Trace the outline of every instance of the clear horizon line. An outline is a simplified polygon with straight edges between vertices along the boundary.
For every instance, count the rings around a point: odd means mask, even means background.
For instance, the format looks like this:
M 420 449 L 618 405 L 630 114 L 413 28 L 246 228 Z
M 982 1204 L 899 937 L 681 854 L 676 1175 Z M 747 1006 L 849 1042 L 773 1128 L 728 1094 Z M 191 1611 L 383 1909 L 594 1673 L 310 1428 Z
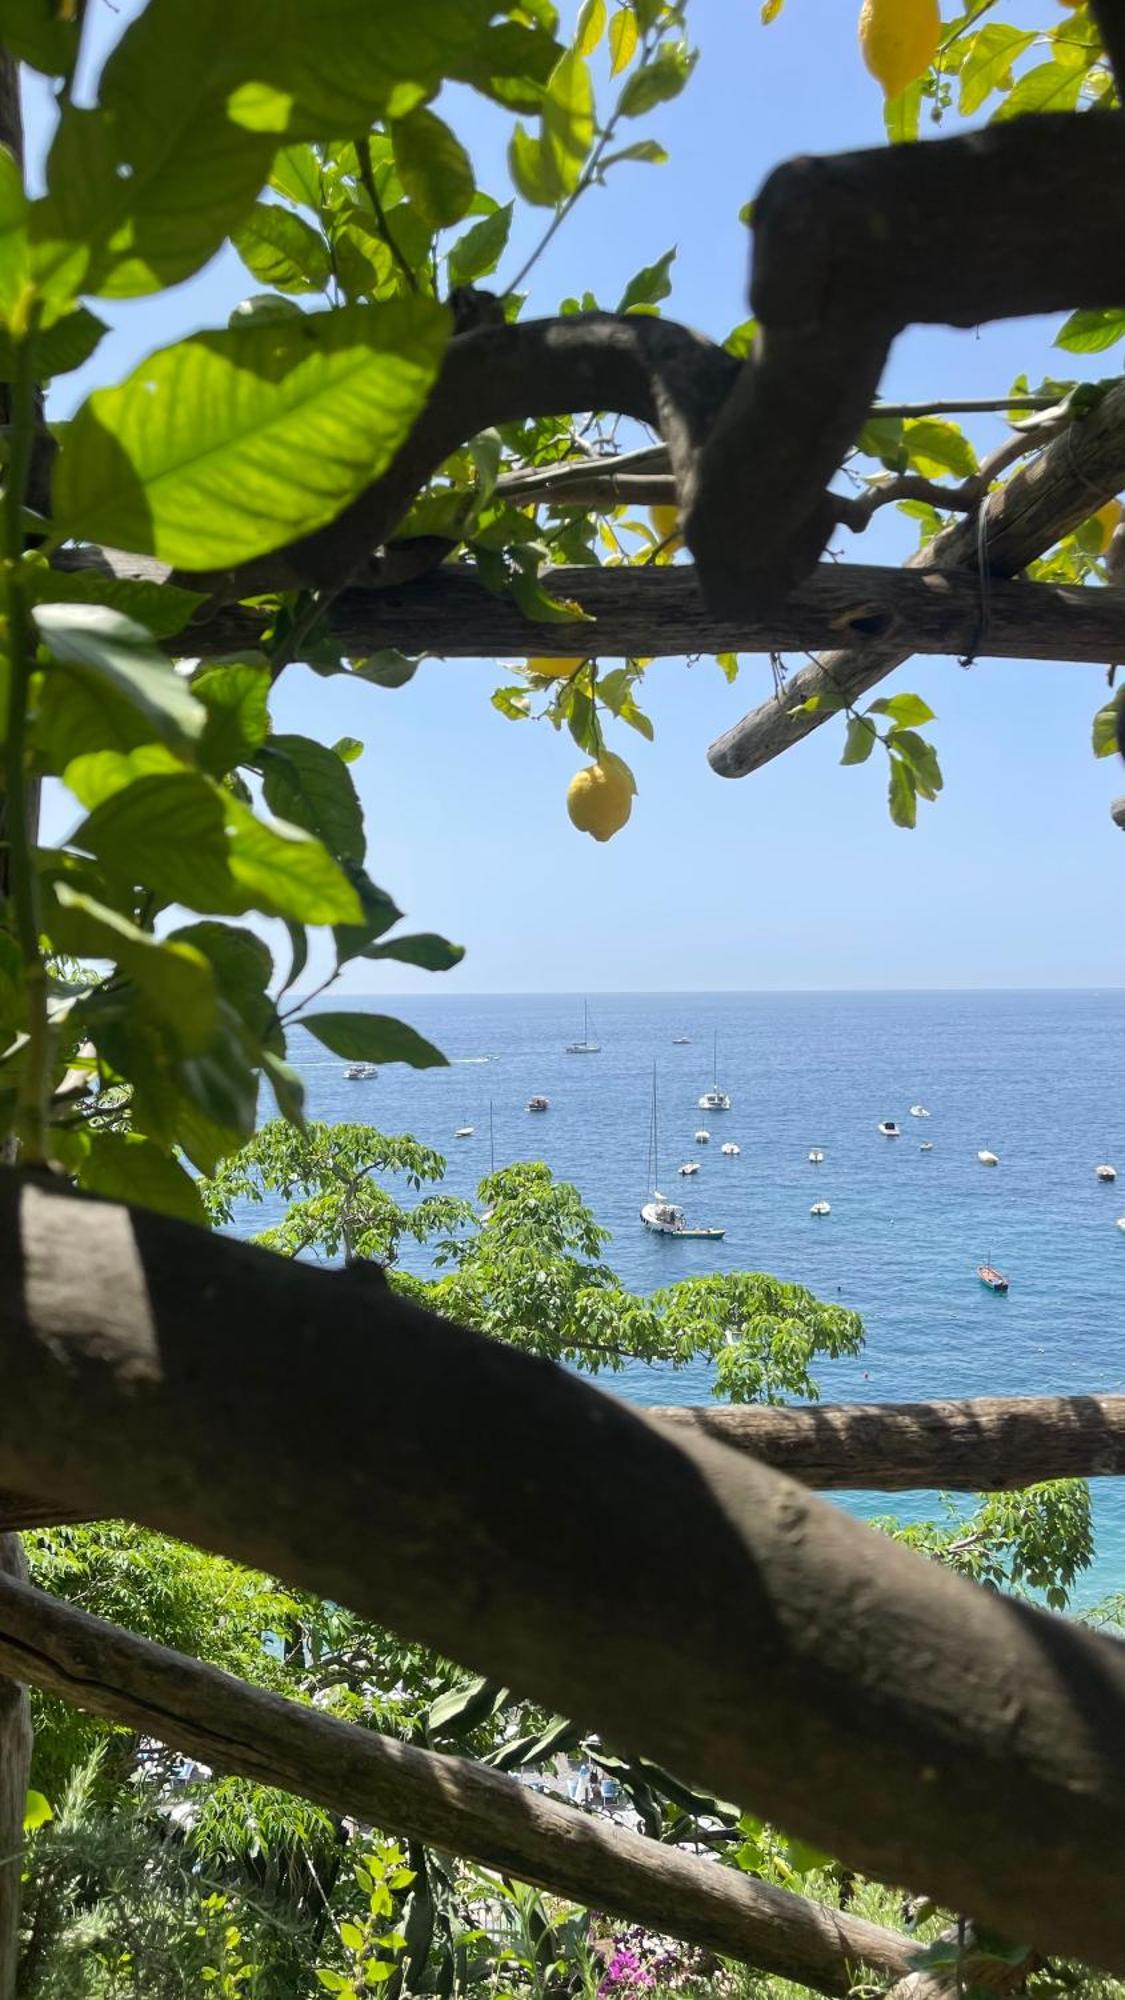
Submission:
M 810 986 L 674 988 L 565 988 L 443 989 L 436 985 L 397 990 L 349 988 L 333 996 L 325 996 L 332 1007 L 338 1007 L 343 1000 L 377 1000 L 383 1004 L 420 997 L 446 999 L 523 998 L 582 999 L 595 998 L 675 998 L 823 996 L 917 996 L 959 994 L 1108 994 L 1125 992 L 1125 981 L 1087 985 L 1046 983 L 1027 985 Z

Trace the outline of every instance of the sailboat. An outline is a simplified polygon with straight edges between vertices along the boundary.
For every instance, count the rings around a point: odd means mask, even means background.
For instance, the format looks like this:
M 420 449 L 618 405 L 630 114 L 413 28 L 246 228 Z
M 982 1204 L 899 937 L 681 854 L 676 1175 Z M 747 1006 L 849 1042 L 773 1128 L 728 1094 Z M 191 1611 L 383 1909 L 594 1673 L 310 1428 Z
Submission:
M 731 1107 L 731 1097 L 719 1088 L 717 1080 L 717 1030 L 714 1037 L 713 1054 L 713 1075 L 715 1079 L 711 1088 L 698 1098 L 698 1107 L 707 1111 L 728 1111 Z
M 681 1206 L 668 1200 L 658 1189 L 656 1068 L 654 1063 L 648 1155 L 648 1177 L 652 1193 L 640 1210 L 640 1217 L 646 1228 L 654 1232 L 694 1240 L 719 1240 L 725 1236 L 725 1229 L 698 1225 L 688 1225 Z
M 572 1054 L 589 1054 L 601 1052 L 601 1045 L 590 1039 L 588 1012 L 588 1003 L 584 1001 L 583 1010 L 583 1032 L 581 1040 L 577 1040 L 566 1045 L 565 1052 Z

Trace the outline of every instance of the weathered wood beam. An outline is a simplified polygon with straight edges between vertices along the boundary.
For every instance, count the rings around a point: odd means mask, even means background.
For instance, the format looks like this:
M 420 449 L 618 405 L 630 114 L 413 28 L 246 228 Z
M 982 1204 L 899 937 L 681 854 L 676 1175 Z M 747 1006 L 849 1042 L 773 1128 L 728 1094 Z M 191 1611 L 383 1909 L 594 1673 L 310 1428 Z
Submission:
M 1125 0 L 1091 0 L 1091 11 L 1103 45 L 1115 75 L 1119 98 L 1125 97 Z
M 421 1311 L 355 1273 L 328 1273 L 147 1213 L 0 1173 L 0 1479 L 8 1487 L 179 1535 L 352 1606 L 602 1731 L 608 1739 L 739 1801 L 876 1877 L 924 1884 L 938 1899 L 1037 1945 L 1125 1971 L 1125 1907 L 1117 1891 L 1117 1858 L 1125 1841 L 1125 1650 L 1103 1636 L 974 1586 L 860 1524 L 749 1457 L 646 1419 L 565 1372 Z
M 1104 664 L 1125 654 L 1125 588 L 1085 589 L 1024 582 L 991 583 L 983 625 L 980 581 L 971 568 L 922 570 L 824 563 L 774 615 L 762 620 L 717 617 L 706 607 L 694 568 L 684 565 L 630 569 L 567 567 L 543 572 L 542 583 L 557 597 L 571 599 L 597 622 L 541 623 L 528 620 L 513 601 L 489 594 L 470 565 L 446 565 L 411 583 L 385 587 L 355 586 L 340 593 L 327 618 L 344 651 L 358 658 L 384 647 L 448 657 L 565 656 L 587 651 L 601 657 L 673 657 L 698 653 L 820 650 L 850 637 L 849 659 L 882 663 L 891 645 L 934 656 L 961 655 L 972 649 L 991 656 Z M 264 614 L 235 604 L 208 611 L 167 645 L 170 651 L 207 659 L 256 644 Z M 160 581 L 168 572 L 146 560 L 82 548 L 63 552 L 59 566 Z
M 977 1493 L 1020 1489 L 1048 1479 L 1125 1474 L 1125 1395 L 1088 1395 L 1064 1397 L 990 1398 L 894 1404 L 820 1405 L 778 1408 L 759 1406 L 659 1407 L 646 1412 L 652 1419 L 750 1454 L 811 1489 L 898 1491 L 940 1489 Z
M 982 515 L 953 523 L 908 560 L 907 569 L 927 572 L 972 571 L 978 587 L 978 624 L 964 651 L 969 658 L 988 655 L 993 580 L 1014 576 L 1125 486 L 1125 382 L 1112 388 L 1086 418 L 1071 423 L 1037 458 L 1021 468 L 992 495 Z M 791 676 L 783 694 L 757 707 L 715 741 L 707 754 L 713 769 L 724 777 L 742 777 L 794 746 L 827 719 L 827 712 L 796 713 L 801 704 L 814 694 L 840 696 L 853 704 L 909 658 L 915 649 L 893 638 L 864 647 L 833 651 Z
M 1125 282 L 1125 117 L 1032 116 L 926 144 L 793 159 L 771 173 L 756 199 L 750 303 L 759 329 L 743 371 L 683 483 L 684 534 L 700 568 L 705 594 L 718 611 L 775 609 L 816 563 L 834 521 L 825 490 L 870 405 L 892 339 L 912 322 L 973 326 L 996 318 L 1116 304 Z M 1074 204 L 1091 185 L 1112 190 L 1103 210 L 1088 228 L 1074 228 Z
M 829 1994 L 846 1994 L 860 1965 L 896 1978 L 909 1964 L 913 1947 L 909 1938 L 632 1833 L 526 1789 L 516 1780 L 463 1757 L 436 1755 L 262 1690 L 91 1616 L 29 1586 L 0 1581 L 0 1664 L 46 1691 L 231 1773 L 308 1797 L 333 1812 L 436 1846 L 584 1904 L 595 1906 Z

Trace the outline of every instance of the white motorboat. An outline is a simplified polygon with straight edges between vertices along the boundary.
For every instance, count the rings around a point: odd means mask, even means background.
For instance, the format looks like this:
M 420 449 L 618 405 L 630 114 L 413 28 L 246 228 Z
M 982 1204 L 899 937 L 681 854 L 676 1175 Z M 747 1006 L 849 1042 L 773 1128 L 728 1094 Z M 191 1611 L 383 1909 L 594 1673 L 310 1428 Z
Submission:
M 653 1191 L 640 1208 L 640 1217 L 645 1227 L 653 1232 L 692 1240 L 721 1240 L 725 1235 L 724 1228 L 689 1224 L 681 1207 L 664 1196 L 657 1187 L 658 1173 L 657 1151 L 658 1127 L 656 1069 L 654 1063 L 648 1153 L 648 1179 Z M 692 1171 L 699 1170 L 696 1162 Z
M 831 1206 L 827 1201 L 821 1200 L 811 1205 L 810 1211 L 810 1215 L 815 1216 L 828 1216 L 831 1212 Z
M 601 1052 L 601 1045 L 590 1037 L 588 1010 L 588 1005 L 584 1000 L 583 1011 L 583 1031 L 582 1038 L 566 1045 L 565 1052 L 572 1054 L 589 1054 Z
M 371 1080 L 378 1074 L 372 1065 L 360 1062 L 349 1065 L 345 1071 L 346 1080 Z
M 690 1044 L 690 1038 L 685 1035 L 682 1035 L 672 1038 L 672 1046 L 685 1046 Z
M 823 1150 L 814 1146 L 809 1151 L 807 1157 L 809 1163 L 816 1164 L 823 1163 L 825 1155 Z
M 463 1125 L 455 1130 L 454 1137 L 458 1139 L 465 1139 L 474 1135 L 474 1127 L 471 1125 Z
M 1111 1183 L 1116 1180 L 1117 1176 L 1115 1167 L 1107 1163 L 1103 1163 L 1096 1166 L 1095 1171 L 1096 1177 L 1100 1182 Z
M 880 1122 L 878 1128 L 881 1135 L 889 1139 L 895 1139 L 901 1136 L 901 1132 L 895 1121 L 887 1119 Z
M 549 1099 L 545 1096 L 536 1093 L 529 1098 L 526 1108 L 528 1112 L 539 1113 L 545 1113 L 549 1108 Z
M 698 1103 L 699 1108 L 708 1111 L 728 1111 L 731 1107 L 731 1099 L 728 1093 L 720 1089 L 717 1079 L 717 1032 L 716 1032 L 713 1045 L 713 1070 L 714 1080 L 711 1088 L 700 1096 Z
M 705 1144 L 710 1142 L 710 1132 L 705 1128 L 699 1128 L 694 1135 L 695 1144 Z
M 931 1115 L 928 1109 L 920 1104 L 910 1106 L 910 1116 L 917 1118 L 929 1118 Z
M 924 1141 L 920 1143 L 919 1151 L 924 1152 L 928 1152 L 933 1150 L 933 1142 L 928 1141 Z
M 1120 1230 L 1125 1231 L 1125 1215 L 1117 1219 L 1116 1225 Z
M 724 1143 L 721 1148 L 722 1154 L 731 1157 L 740 1155 L 740 1147 L 736 1142 L 729 1141 Z
M 696 1175 L 700 1170 L 700 1162 L 686 1161 L 679 1166 L 678 1171 L 679 1174 L 686 1177 Z
M 999 1164 L 999 1158 L 992 1152 L 986 1149 L 982 1149 L 977 1152 L 977 1158 L 979 1163 L 988 1167 L 997 1167 Z

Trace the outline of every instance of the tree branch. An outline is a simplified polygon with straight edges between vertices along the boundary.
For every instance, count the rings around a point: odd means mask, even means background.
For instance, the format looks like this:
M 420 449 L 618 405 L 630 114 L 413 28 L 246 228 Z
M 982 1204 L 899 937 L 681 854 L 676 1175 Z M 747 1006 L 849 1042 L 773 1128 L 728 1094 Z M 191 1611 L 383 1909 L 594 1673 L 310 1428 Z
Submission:
M 976 637 L 963 649 L 971 658 L 989 653 L 993 578 L 1011 577 L 1040 555 L 1125 486 L 1125 383 L 1114 386 L 1085 418 L 1071 422 L 1031 464 L 1019 468 L 1004 486 L 992 493 L 979 516 L 949 526 L 908 560 L 905 571 L 924 570 L 930 573 L 971 570 L 977 574 L 980 612 Z M 813 694 L 830 695 L 853 704 L 918 650 L 891 639 L 865 649 L 832 652 L 792 676 L 783 694 L 752 711 L 713 743 L 707 755 L 718 775 L 740 778 L 790 748 L 827 719 L 827 712 L 797 713 L 800 704 Z
M 889 1492 L 928 1488 L 977 1493 L 1019 1489 L 1048 1479 L 1125 1475 L 1125 1396 L 1082 1395 L 1069 1397 L 997 1398 L 900 1404 L 815 1405 L 806 1407 L 724 1406 L 651 1409 L 650 1417 L 750 1454 L 812 1489 L 870 1489 Z
M 145 1212 L 0 1174 L 0 1479 L 16 1492 L 54 1491 L 64 1505 L 142 1522 L 279 1575 L 422 1640 L 813 1841 L 873 1876 L 921 1882 L 939 1899 L 1042 1947 L 1125 1970 L 1125 1918 L 1115 1871 L 1125 1832 L 1125 1650 L 1107 1638 L 974 1586 L 868 1529 L 752 1459 L 651 1422 L 559 1369 L 462 1330 L 346 1273 L 322 1272 Z
M 769 176 L 756 202 L 751 303 L 759 328 L 753 349 L 684 489 L 684 529 L 708 598 L 719 611 L 763 611 L 776 607 L 817 561 L 832 526 L 825 490 L 872 401 L 890 342 L 900 329 L 915 322 L 971 326 L 996 318 L 1119 303 L 1122 283 L 1120 245 L 1125 227 L 1125 117 L 1031 116 L 952 139 L 788 162 Z M 1074 228 L 1075 204 L 1091 185 L 1110 190 L 1086 228 Z
M 1091 0 L 1091 13 L 1115 76 L 1119 98 L 1125 98 L 1125 7 L 1122 0 Z
M 654 1842 L 529 1791 L 516 1780 L 463 1757 L 428 1752 L 284 1699 L 113 1626 L 25 1585 L 0 1580 L 0 1663 L 65 1701 L 117 1722 L 217 1768 L 312 1799 L 328 1810 L 456 1854 L 584 1904 L 603 1909 L 831 1995 L 847 1995 L 859 1965 L 896 1978 L 908 1969 L 914 1946 L 909 1938 Z
M 969 567 L 900 568 L 825 563 L 766 619 L 716 617 L 703 601 L 694 567 L 684 565 L 603 568 L 580 566 L 543 571 L 542 582 L 555 597 L 574 600 L 594 623 L 529 621 L 512 600 L 493 597 L 470 565 L 447 564 L 406 585 L 355 586 L 336 597 L 325 618 L 346 657 L 360 659 L 383 647 L 472 659 L 540 656 L 675 657 L 700 653 L 814 651 L 837 645 L 844 635 L 856 635 L 847 657 L 872 683 L 884 675 L 890 644 L 905 658 L 915 653 L 1100 663 L 1125 658 L 1125 586 L 1103 589 L 1009 582 L 990 583 L 984 627 L 979 579 Z M 173 655 L 216 659 L 259 643 L 265 614 L 255 608 L 232 605 L 209 611 L 166 646 Z M 145 559 L 82 548 L 61 553 L 58 566 L 162 581 L 167 571 Z M 783 724 L 787 717 L 788 694 L 778 713 Z

